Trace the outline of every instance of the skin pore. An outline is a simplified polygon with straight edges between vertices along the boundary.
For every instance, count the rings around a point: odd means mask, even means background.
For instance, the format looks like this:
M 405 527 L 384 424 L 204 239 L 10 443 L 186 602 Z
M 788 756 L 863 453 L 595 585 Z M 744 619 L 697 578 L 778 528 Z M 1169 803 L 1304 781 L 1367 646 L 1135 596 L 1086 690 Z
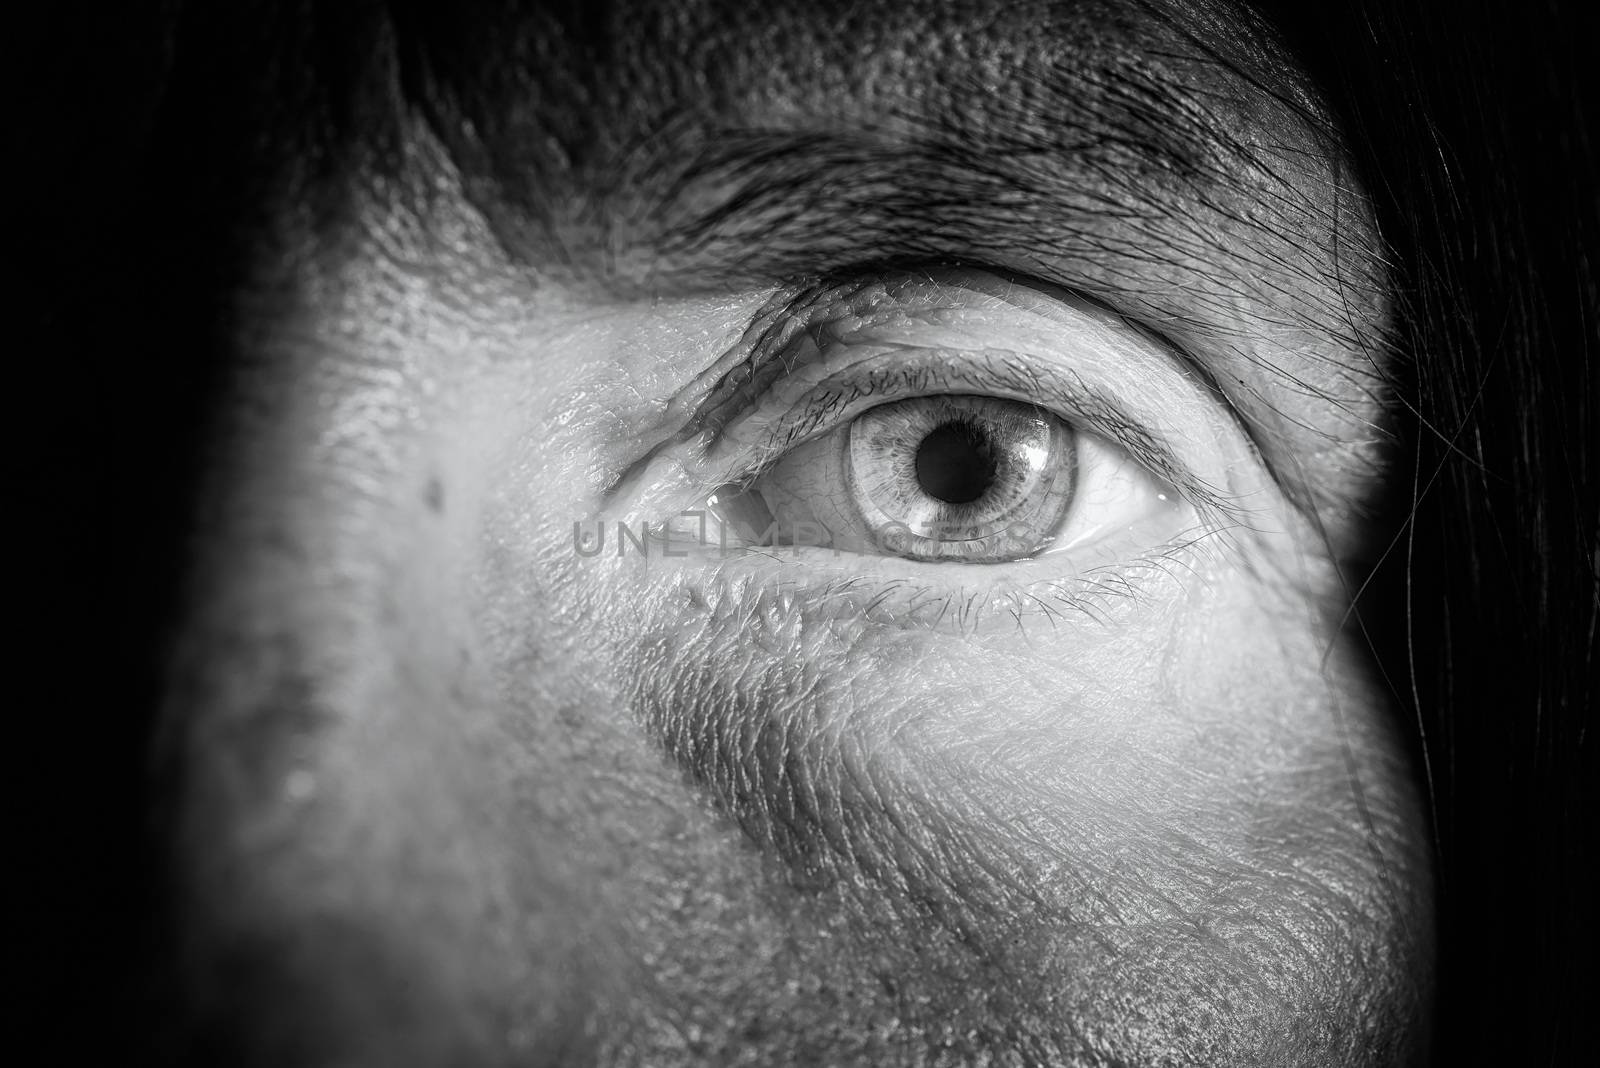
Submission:
M 198 558 L 166 710 L 162 761 L 179 784 L 180 976 L 196 1047 L 263 1064 L 1391 1064 L 1420 1055 L 1430 956 L 1425 824 L 1384 692 L 1345 621 L 1367 546 L 1360 518 L 1381 477 L 1385 293 L 1380 240 L 1314 99 L 1243 12 L 1225 4 L 718 5 L 618 5 L 601 15 L 402 9 L 374 48 L 373 72 L 393 123 L 343 156 L 333 221 L 285 195 L 235 316 L 238 327 L 198 528 Z M 837 491 L 835 442 L 870 405 L 940 395 L 1001 397 L 1050 409 L 1124 475 L 1080 484 L 1075 543 L 1005 563 L 929 562 L 814 546 L 621 548 L 616 524 L 657 529 L 726 486 Z M 574 527 L 608 532 L 600 552 L 581 553 Z

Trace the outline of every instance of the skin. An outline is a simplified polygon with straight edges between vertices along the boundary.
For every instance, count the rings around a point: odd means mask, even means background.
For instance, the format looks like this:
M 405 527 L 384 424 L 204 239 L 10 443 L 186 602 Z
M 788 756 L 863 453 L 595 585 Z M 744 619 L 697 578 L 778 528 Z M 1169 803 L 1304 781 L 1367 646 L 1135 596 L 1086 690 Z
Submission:
M 238 300 L 229 387 L 219 408 L 158 758 L 178 789 L 173 842 L 183 1043 L 260 1064 L 1395 1064 L 1418 1057 L 1426 1042 L 1430 914 L 1424 824 L 1390 710 L 1344 620 L 1366 545 L 1360 516 L 1381 478 L 1382 343 L 1389 316 L 1377 236 L 1310 95 L 1231 7 L 1145 10 L 1080 3 L 1033 13 L 984 4 L 732 11 L 691 4 L 614 12 L 597 58 L 557 21 L 400 25 L 437 49 L 427 83 L 392 114 L 403 161 L 358 147 L 334 178 L 341 210 L 312 224 L 286 194 Z M 1209 535 L 1179 554 L 1159 539 L 1107 541 L 1093 561 L 1107 588 L 1029 607 L 1004 569 L 795 552 L 732 560 L 580 556 L 572 524 L 667 519 L 759 449 L 737 426 L 716 442 L 684 433 L 760 315 L 818 274 L 884 261 L 934 263 L 1010 305 L 970 301 L 919 337 L 961 353 L 998 338 L 1028 358 L 1101 367 L 1231 510 L 1184 526 Z M 985 145 L 1042 125 L 1083 136 L 1028 157 L 1037 179 L 998 201 L 970 158 L 912 167 L 897 154 L 911 144 Z M 773 195 L 701 226 L 744 187 L 722 151 L 753 132 L 806 146 Z M 1228 137 L 1161 163 L 1123 152 L 1109 130 L 1185 128 L 1185 106 Z M 1128 317 L 1129 356 L 1074 348 L 1069 290 Z M 892 582 L 983 608 L 956 622 L 877 597 Z M 1136 67 L 1172 89 L 1148 119 L 1105 88 Z M 1073 585 L 1089 566 L 1064 554 L 1028 562 L 1027 581 Z M 536 87 L 493 62 L 450 63 L 489 42 L 543 72 Z M 936 181 L 984 206 L 963 214 L 928 192 Z M 1061 97 L 1040 108 L 1041 72 L 1053 69 Z M 877 219 L 862 203 L 894 195 L 903 209 Z M 855 339 L 905 342 L 904 325 Z

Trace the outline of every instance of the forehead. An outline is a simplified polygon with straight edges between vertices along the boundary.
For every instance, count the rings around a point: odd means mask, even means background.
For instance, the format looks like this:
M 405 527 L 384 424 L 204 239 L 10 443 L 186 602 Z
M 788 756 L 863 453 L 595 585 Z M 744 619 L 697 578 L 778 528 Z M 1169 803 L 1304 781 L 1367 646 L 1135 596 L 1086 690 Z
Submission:
M 1053 66 L 1064 76 L 1073 66 L 1100 71 L 1136 67 L 1155 70 L 1203 55 L 1271 92 L 1304 96 L 1293 69 L 1253 10 L 1227 0 L 1175 3 L 1164 0 L 1051 0 L 1029 3 L 998 3 L 993 0 L 942 0 L 908 5 L 881 0 L 831 0 L 753 4 L 723 0 L 620 0 L 610 3 L 570 3 L 429 5 L 401 9 L 399 23 L 455 83 L 492 97 L 531 88 L 546 93 L 544 116 L 565 112 L 575 133 L 584 124 L 572 105 L 604 109 L 611 120 L 647 119 L 690 105 L 711 114 L 786 102 L 799 106 L 840 103 L 841 94 L 864 106 L 902 101 L 902 82 L 913 81 L 948 100 L 973 87 L 995 92 L 1022 66 Z

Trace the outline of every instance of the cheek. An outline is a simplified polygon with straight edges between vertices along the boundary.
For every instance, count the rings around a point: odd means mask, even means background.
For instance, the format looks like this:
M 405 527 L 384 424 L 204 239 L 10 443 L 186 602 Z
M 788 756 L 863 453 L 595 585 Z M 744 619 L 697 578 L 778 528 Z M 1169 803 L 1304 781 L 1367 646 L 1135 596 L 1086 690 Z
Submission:
M 708 595 L 692 582 L 662 581 L 666 592 L 634 604 L 636 641 L 612 671 L 628 683 L 638 720 L 750 839 L 784 860 L 786 879 L 849 914 L 868 914 L 885 899 L 922 913 L 936 929 L 960 931 L 979 959 L 1003 973 L 985 980 L 1008 990 L 1016 975 L 1030 977 L 1021 1002 L 1049 1002 L 1048 1028 L 1094 1028 L 1105 1048 L 1141 1063 L 1199 1047 L 1233 1063 L 1355 1063 L 1399 1054 L 1424 1002 L 1428 876 L 1410 776 L 1378 695 L 1349 649 L 1328 650 L 1315 604 L 1220 558 L 1109 624 L 1024 632 L 1006 622 L 970 639 L 837 619 L 788 589 L 754 582 L 735 596 Z
M 1344 655 L 1324 659 L 1305 605 L 1234 573 L 1173 587 L 1141 618 L 965 640 L 811 613 L 802 598 L 708 600 L 669 570 L 587 566 L 572 550 L 572 523 L 595 514 L 604 441 L 627 433 L 628 414 L 602 404 L 591 374 L 533 376 L 463 351 L 413 353 L 300 340 L 270 350 L 244 394 L 213 490 L 206 554 L 169 701 L 165 757 L 184 811 L 177 855 L 189 996 L 203 1034 L 224 1035 L 260 1063 L 499 1063 L 507 1059 L 693 1064 L 734 1058 L 872 1063 L 999 1054 L 1281 1064 L 1380 1061 L 1416 1003 L 1426 872 L 1416 858 L 1415 809 L 1378 703 Z M 575 396 L 590 396 L 593 418 L 548 418 Z

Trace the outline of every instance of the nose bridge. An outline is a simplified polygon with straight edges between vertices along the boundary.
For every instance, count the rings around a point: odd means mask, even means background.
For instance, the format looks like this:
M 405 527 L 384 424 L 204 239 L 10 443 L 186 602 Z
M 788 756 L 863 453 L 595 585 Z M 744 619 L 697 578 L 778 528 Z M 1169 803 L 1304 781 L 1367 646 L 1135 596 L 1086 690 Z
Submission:
M 583 1020 L 582 982 L 540 988 L 540 975 L 582 972 L 532 961 L 572 955 L 575 925 L 550 918 L 580 915 L 581 881 L 550 855 L 575 852 L 550 812 L 512 804 L 518 777 L 561 781 L 560 742 L 507 759 L 503 721 L 477 668 L 459 542 L 438 533 L 439 492 L 428 467 L 426 391 L 394 363 L 333 346 L 311 334 L 271 337 L 246 360 L 218 431 L 216 457 L 199 509 L 197 561 L 170 671 L 155 761 L 174 809 L 167 852 L 177 892 L 170 922 L 177 942 L 184 1054 L 219 1063 L 494 1063 L 511 1017 Z M 531 1015 L 519 1014 L 496 991 L 514 991 L 543 1005 Z M 541 1043 L 570 1047 L 553 1021 Z

